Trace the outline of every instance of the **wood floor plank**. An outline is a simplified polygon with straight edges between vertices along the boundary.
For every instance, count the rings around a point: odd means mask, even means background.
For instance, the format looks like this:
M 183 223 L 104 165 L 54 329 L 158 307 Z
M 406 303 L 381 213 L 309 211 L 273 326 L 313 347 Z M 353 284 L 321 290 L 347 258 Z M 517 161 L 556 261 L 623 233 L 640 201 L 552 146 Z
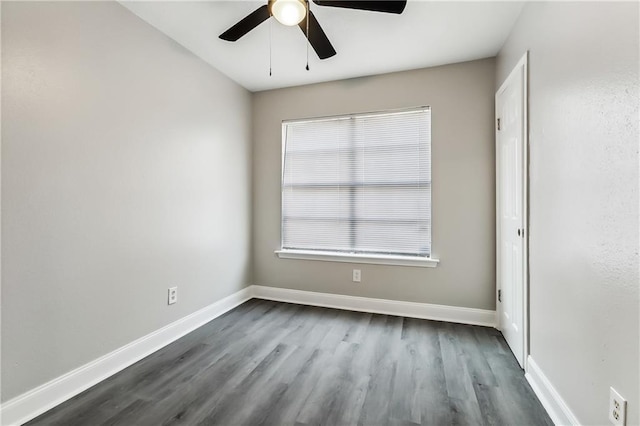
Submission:
M 456 333 L 456 327 L 452 324 L 448 324 L 443 326 L 439 333 L 443 363 L 445 368 L 446 386 L 448 396 L 453 399 L 463 401 L 470 399 L 475 399 L 475 394 L 472 382 L 467 366 L 459 339 L 459 337 Z
M 280 424 L 282 419 L 268 419 L 271 412 L 279 413 L 279 410 L 272 410 L 277 406 L 287 406 L 288 402 L 285 398 L 287 393 L 291 388 L 293 382 L 306 370 L 316 357 L 319 351 L 311 347 L 296 347 L 278 370 L 272 372 L 268 379 L 260 389 L 261 397 L 247 404 L 247 413 L 241 418 L 235 417 L 234 422 L 236 423 L 254 425 L 267 424 Z
M 343 408 L 341 404 L 347 395 L 352 378 L 350 372 L 355 355 L 359 349 L 359 345 L 354 343 L 342 342 L 337 348 L 335 353 L 329 353 L 328 356 L 331 361 L 327 363 L 326 369 L 315 385 L 313 390 L 307 399 L 298 416 L 297 422 L 305 424 L 332 424 L 327 422 L 327 417 L 331 415 L 338 418 L 342 415 Z
M 258 424 L 263 425 L 291 425 L 296 424 L 296 419 L 301 411 L 304 407 L 310 395 L 323 373 L 329 361 L 329 354 L 318 349 L 315 349 L 312 354 L 304 363 L 300 368 L 299 371 L 290 383 L 280 399 L 270 408 L 263 421 Z
M 424 327 L 424 323 L 419 324 L 416 331 L 415 346 L 419 367 L 418 374 L 420 394 L 421 424 L 438 425 L 447 425 L 451 423 L 452 413 L 449 404 L 445 371 L 439 331 L 442 327 L 442 322 L 431 322 L 429 327 Z
M 250 414 L 252 404 L 259 403 L 264 396 L 269 396 L 265 391 L 269 379 L 282 365 L 283 361 L 293 352 L 294 348 L 280 343 L 270 353 L 230 392 L 226 392 L 226 394 L 215 407 L 195 424 L 199 425 L 220 424 L 238 424 L 243 422 Z
M 552 422 L 533 393 L 499 331 L 489 328 L 259 300 L 250 300 L 128 368 L 31 421 L 28 425 L 64 426 L 253 425 L 506 425 L 519 424 L 552 426 Z
M 456 329 L 456 334 L 462 350 L 465 363 L 473 384 L 479 383 L 488 386 L 497 386 L 496 379 L 483 353 L 478 340 L 473 326 L 466 326 L 458 325 Z

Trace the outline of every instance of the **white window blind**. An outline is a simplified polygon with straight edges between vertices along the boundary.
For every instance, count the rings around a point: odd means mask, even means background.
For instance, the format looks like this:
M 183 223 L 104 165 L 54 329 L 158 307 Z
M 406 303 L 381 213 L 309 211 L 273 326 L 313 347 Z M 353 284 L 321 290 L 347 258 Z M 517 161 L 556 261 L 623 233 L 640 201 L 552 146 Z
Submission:
M 283 123 L 282 230 L 282 249 L 335 252 L 383 254 L 429 257 L 431 253 L 431 124 L 430 109 L 426 107 L 398 112 L 363 114 L 342 117 Z

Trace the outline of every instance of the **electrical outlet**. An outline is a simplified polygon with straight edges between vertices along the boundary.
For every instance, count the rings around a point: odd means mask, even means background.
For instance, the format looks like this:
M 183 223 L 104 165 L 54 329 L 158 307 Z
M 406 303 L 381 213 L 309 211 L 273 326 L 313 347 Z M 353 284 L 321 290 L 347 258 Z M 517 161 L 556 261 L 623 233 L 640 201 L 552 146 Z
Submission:
M 174 304 L 177 302 L 177 287 L 173 287 L 168 289 L 168 303 L 169 305 Z
M 626 423 L 626 407 L 627 401 L 614 389 L 610 386 L 609 419 L 613 425 L 620 426 L 624 426 Z
M 361 270 L 357 269 L 354 269 L 352 275 L 352 281 L 355 282 L 361 282 Z

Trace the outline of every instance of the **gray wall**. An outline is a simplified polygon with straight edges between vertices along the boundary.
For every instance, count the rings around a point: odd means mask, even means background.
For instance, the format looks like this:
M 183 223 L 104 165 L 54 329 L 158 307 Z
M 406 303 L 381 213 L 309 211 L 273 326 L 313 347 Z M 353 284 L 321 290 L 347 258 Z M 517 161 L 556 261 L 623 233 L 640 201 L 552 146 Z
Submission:
M 254 188 L 254 284 L 322 292 L 487 309 L 495 309 L 495 219 L 494 134 L 493 129 L 495 65 L 494 58 L 439 67 L 255 93 L 253 98 Z M 314 261 L 279 259 L 273 253 L 280 245 L 281 120 L 380 110 L 428 105 L 432 107 L 433 253 L 441 262 L 437 268 L 425 268 L 360 264 L 362 283 L 351 283 L 351 273 L 355 264 Z
M 639 33 L 638 3 L 533 3 L 527 4 L 512 33 L 496 60 L 499 85 L 525 51 L 530 50 L 530 296 L 531 354 L 582 424 L 607 424 L 609 386 L 616 388 L 629 402 L 629 424 L 639 424 L 639 379 L 638 172 Z
M 250 282 L 250 119 L 251 94 L 114 2 L 42 3 L 2 3 L 2 394 L 5 401 L 111 351 L 238 290 Z M 167 307 L 167 287 L 179 286 L 178 304 Z

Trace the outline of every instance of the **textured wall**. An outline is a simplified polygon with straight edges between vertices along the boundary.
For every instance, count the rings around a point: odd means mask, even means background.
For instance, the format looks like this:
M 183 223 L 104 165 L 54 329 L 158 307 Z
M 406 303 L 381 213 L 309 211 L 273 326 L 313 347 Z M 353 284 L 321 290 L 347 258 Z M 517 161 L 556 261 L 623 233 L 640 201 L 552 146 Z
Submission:
M 2 2 L 2 396 L 5 401 L 111 351 L 244 287 L 250 280 L 250 94 L 115 2 Z M 167 307 L 167 287 L 179 286 L 178 304 Z
M 609 386 L 616 388 L 629 402 L 629 424 L 639 424 L 639 370 L 638 181 L 639 56 L 638 3 L 587 2 L 583 3 L 528 3 L 497 60 L 497 84 L 501 84 L 524 51 L 529 49 L 530 103 L 530 325 L 531 355 L 583 424 L 607 425 Z
M 254 184 L 254 284 L 341 294 L 488 309 L 495 309 L 495 215 L 494 134 L 493 130 L 495 66 L 494 58 L 446 66 L 255 93 L 253 102 Z M 433 256 L 442 261 L 437 268 L 425 268 L 360 264 L 356 267 L 362 270 L 362 283 L 356 284 L 350 280 L 354 264 L 314 261 L 279 259 L 273 253 L 280 245 L 281 120 L 410 107 L 427 105 L 432 107 L 432 148 Z

